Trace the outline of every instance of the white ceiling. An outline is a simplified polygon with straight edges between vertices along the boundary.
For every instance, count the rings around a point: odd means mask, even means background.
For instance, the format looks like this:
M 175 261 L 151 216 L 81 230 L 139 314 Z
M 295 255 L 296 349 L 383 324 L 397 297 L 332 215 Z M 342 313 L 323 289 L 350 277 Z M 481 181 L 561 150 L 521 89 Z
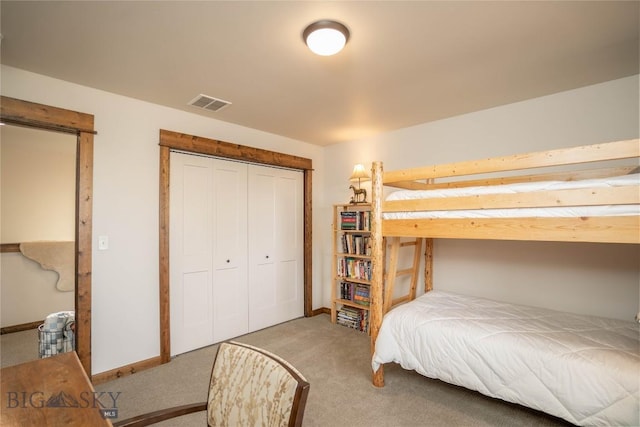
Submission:
M 78 1 L 0 1 L 1 62 L 6 65 L 320 145 L 369 137 L 383 132 L 632 75 L 639 73 L 639 29 L 640 1 L 466 1 Z M 337 19 L 350 28 L 351 37 L 344 51 L 333 57 L 320 57 L 309 52 L 300 35 L 307 24 L 320 19 Z M 200 93 L 232 102 L 231 106 L 214 113 L 186 105 Z

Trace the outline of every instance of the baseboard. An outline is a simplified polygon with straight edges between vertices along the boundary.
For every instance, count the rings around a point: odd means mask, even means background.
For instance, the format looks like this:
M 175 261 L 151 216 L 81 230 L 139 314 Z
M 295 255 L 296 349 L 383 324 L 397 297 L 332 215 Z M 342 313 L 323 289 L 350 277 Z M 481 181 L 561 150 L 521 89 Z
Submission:
M 99 384 L 136 373 L 162 364 L 160 356 L 133 363 L 122 367 L 107 371 L 98 374 L 92 375 L 92 384 Z
M 9 326 L 0 328 L 0 335 L 24 331 L 27 330 L 35 329 L 39 326 L 44 323 L 44 319 L 39 321 L 31 322 L 22 324 Z
M 322 314 L 331 314 L 331 310 L 330 309 L 326 307 L 321 307 L 323 308 L 316 309 L 312 311 L 312 316 L 314 316 Z

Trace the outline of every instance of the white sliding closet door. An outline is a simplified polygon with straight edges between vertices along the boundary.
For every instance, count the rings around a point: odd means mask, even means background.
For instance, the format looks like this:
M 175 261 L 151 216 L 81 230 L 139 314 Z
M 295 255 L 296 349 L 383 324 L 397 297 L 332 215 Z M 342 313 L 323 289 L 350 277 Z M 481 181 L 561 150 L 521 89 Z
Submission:
M 303 197 L 303 172 L 286 170 L 181 153 L 172 152 L 170 163 L 170 294 L 171 356 L 176 355 L 302 316 L 304 312 Z
M 214 274 L 213 282 L 214 340 L 218 342 L 247 333 L 248 329 L 248 308 L 247 303 L 248 295 L 247 272 L 247 164 L 215 159 L 210 159 L 214 164 L 214 197 L 213 201 L 214 211 L 213 219 L 214 227 L 214 254 L 213 258 Z
M 171 354 L 176 355 L 247 333 L 248 329 L 247 240 L 247 164 L 179 153 L 171 153 L 170 188 L 170 294 Z
M 180 354 L 212 343 L 213 339 L 212 248 L 212 206 L 213 194 L 212 166 L 211 159 L 171 152 L 170 192 L 170 277 L 171 355 Z
M 302 316 L 304 312 L 303 259 L 303 173 L 296 171 L 250 165 L 249 172 L 249 330 L 254 331 Z

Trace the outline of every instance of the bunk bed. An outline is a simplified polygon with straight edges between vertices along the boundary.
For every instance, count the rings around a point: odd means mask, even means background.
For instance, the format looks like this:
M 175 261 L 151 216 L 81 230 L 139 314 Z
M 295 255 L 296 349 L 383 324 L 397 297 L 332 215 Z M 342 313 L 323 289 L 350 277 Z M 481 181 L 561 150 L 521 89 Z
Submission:
M 468 388 L 496 398 L 540 410 L 579 425 L 639 425 L 640 325 L 634 322 L 577 315 L 432 290 L 433 238 L 485 239 L 640 244 L 640 139 L 628 140 L 387 172 L 383 172 L 382 162 L 374 162 L 372 168 L 372 237 L 373 267 L 370 320 L 373 384 L 381 388 L 384 384 L 384 364 L 393 362 L 424 375 Z M 425 260 L 425 294 L 388 311 L 390 304 L 383 300 L 394 292 L 385 288 L 385 243 L 391 237 L 425 238 L 427 245 Z M 397 190 L 384 198 L 389 187 Z

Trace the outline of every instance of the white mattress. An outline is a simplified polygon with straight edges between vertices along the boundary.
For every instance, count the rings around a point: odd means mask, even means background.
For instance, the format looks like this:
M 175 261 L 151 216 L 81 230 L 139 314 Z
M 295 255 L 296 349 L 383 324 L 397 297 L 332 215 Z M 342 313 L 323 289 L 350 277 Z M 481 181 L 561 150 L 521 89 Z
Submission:
M 607 178 L 576 181 L 547 181 L 491 186 L 484 186 L 427 190 L 401 190 L 391 193 L 386 199 L 387 201 L 455 197 L 494 194 L 511 194 L 538 191 L 590 188 L 603 188 L 636 185 L 640 185 L 640 174 L 631 174 L 622 176 Z M 608 216 L 640 215 L 640 205 L 616 205 L 614 206 L 559 207 L 541 208 L 499 209 L 436 211 L 383 213 L 383 219 L 446 218 L 487 218 L 544 217 Z
M 578 425 L 639 426 L 640 338 L 640 325 L 636 322 L 575 315 L 556 311 L 516 305 L 440 291 L 432 291 L 411 302 L 397 307 L 384 316 L 371 364 L 375 372 L 381 364 L 392 362 L 431 378 L 435 378 L 480 392 L 486 395 L 540 410 Z

